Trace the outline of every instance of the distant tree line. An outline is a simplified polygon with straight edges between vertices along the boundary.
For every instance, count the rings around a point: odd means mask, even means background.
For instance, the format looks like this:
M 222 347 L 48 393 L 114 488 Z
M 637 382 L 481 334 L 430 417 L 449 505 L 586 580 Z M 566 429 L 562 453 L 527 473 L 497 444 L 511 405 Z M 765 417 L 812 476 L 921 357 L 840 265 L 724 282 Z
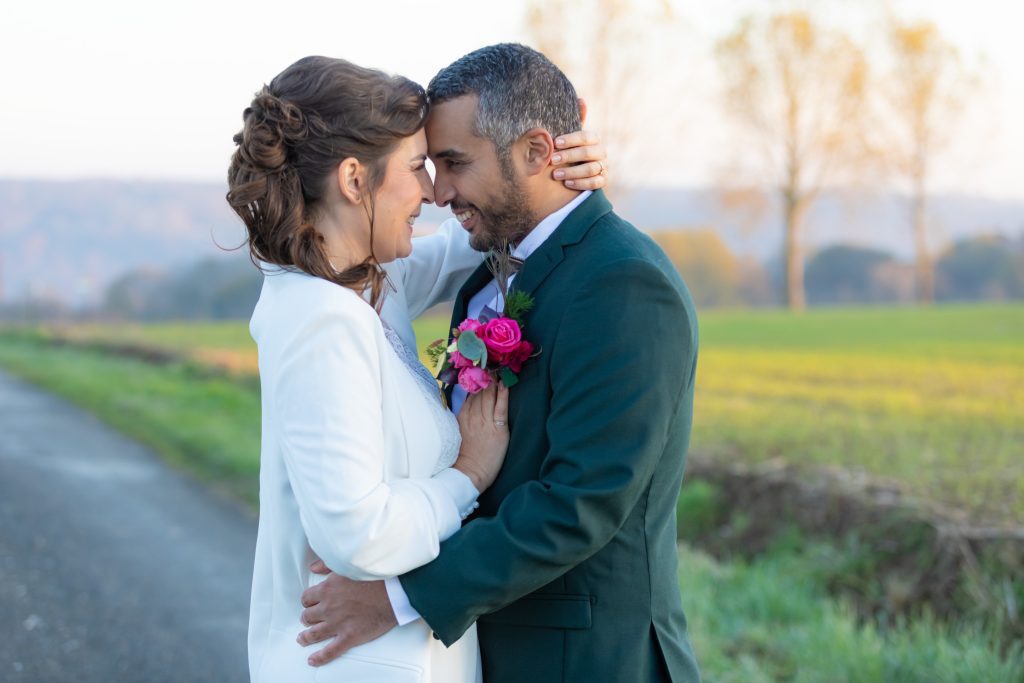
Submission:
M 258 298 L 263 275 L 244 258 L 236 261 L 206 260 L 174 273 L 158 273 L 146 270 L 132 271 L 110 284 L 101 311 L 107 317 L 145 321 L 215 319 L 248 319 Z M 784 273 L 780 262 L 763 263 L 753 257 L 735 254 L 712 229 L 660 231 L 652 234 L 686 280 L 698 305 L 704 308 L 739 307 L 768 307 L 784 305 L 779 285 Z M 909 303 L 915 301 L 915 265 L 882 250 L 848 245 L 831 245 L 816 252 L 808 259 L 806 273 L 808 304 L 812 306 Z M 935 293 L 938 301 L 971 301 L 1024 299 L 1024 236 L 1013 240 L 1000 236 L 985 236 L 959 241 L 937 255 Z
M 231 319 L 247 319 L 251 314 L 260 293 L 262 274 L 246 259 L 228 261 L 208 259 L 179 271 L 167 272 L 145 269 L 132 271 L 115 280 L 108 288 L 100 311 L 104 317 L 144 321 Z
M 660 231 L 652 235 L 683 275 L 698 305 L 705 308 L 722 307 L 759 307 L 784 305 L 779 284 L 785 275 L 783 265 L 777 262 L 764 264 L 753 258 L 736 255 L 713 230 Z M 883 250 L 847 245 L 832 245 L 817 251 L 808 260 L 805 274 L 808 304 L 812 306 L 909 303 L 916 300 L 915 264 L 906 262 Z M 939 301 L 986 301 L 1024 299 L 1024 235 L 1013 240 L 1002 236 L 980 236 L 956 242 L 938 255 L 935 264 L 935 298 Z
M 173 272 L 144 269 L 130 271 L 110 284 L 101 303 L 91 310 L 74 311 L 59 302 L 27 300 L 0 306 L 0 321 L 24 322 L 65 319 L 122 320 L 144 321 L 249 319 L 259 295 L 263 275 L 245 258 L 227 260 L 207 259 Z M 658 231 L 651 234 L 684 277 L 697 303 L 703 309 L 733 307 L 775 307 L 785 305 L 780 285 L 785 275 L 781 261 L 763 263 L 753 257 L 735 254 L 712 229 Z M 915 302 L 915 265 L 878 249 L 847 245 L 831 245 L 811 255 L 806 268 L 807 304 L 813 306 L 901 304 Z M 1024 300 L 1024 235 L 1014 239 L 1001 236 L 972 237 L 955 243 L 939 254 L 935 264 L 935 295 L 938 302 Z

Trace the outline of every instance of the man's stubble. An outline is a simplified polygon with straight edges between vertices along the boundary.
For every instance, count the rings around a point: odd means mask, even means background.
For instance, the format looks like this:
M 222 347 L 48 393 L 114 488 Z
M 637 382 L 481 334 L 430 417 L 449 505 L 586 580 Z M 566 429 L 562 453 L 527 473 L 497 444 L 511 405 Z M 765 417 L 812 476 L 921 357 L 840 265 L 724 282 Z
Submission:
M 506 245 L 517 245 L 536 225 L 536 220 L 530 207 L 526 193 L 516 174 L 510 160 L 499 154 L 499 162 L 504 182 L 505 191 L 494 206 L 483 212 L 481 224 L 488 229 L 470 237 L 470 246 L 477 251 L 484 252 L 502 248 Z

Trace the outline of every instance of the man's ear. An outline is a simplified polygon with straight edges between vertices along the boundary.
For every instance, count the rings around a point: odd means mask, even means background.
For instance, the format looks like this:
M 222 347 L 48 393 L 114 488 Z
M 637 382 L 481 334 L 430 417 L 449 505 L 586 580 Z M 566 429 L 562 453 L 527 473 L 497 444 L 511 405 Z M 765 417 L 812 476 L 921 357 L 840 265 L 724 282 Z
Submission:
M 523 159 L 525 163 L 525 171 L 527 175 L 536 175 L 542 173 L 549 166 L 552 156 L 555 152 L 554 142 L 550 134 L 546 129 L 538 127 L 526 132 L 520 139 L 523 146 Z
M 586 102 L 583 97 L 578 97 L 578 101 L 581 121 L 581 129 L 585 124 L 587 116 L 587 106 Z
M 336 182 L 343 198 L 353 204 L 360 205 L 367 190 L 367 169 L 354 157 L 348 157 L 338 164 Z

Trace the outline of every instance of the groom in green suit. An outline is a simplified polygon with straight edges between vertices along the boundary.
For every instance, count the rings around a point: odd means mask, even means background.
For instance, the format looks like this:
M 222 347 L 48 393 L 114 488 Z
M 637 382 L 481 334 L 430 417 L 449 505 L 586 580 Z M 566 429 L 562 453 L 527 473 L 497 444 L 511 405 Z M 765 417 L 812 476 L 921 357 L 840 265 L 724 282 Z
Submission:
M 321 663 L 392 628 L 403 612 L 424 618 L 439 639 L 450 646 L 476 621 L 486 683 L 700 681 L 680 601 L 675 512 L 690 434 L 698 340 L 694 305 L 680 276 L 655 243 L 615 214 L 603 193 L 567 190 L 551 171 L 555 137 L 581 128 L 576 93 L 564 75 L 540 53 L 523 46 L 502 44 L 476 50 L 438 73 L 428 88 L 432 109 L 427 127 L 430 155 L 436 167 L 435 195 L 438 205 L 449 204 L 479 251 L 510 243 L 523 263 L 510 288 L 531 295 L 535 304 L 526 318 L 525 337 L 542 351 L 526 363 L 510 395 L 509 422 L 511 436 L 506 463 L 494 484 L 479 497 L 479 508 L 462 529 L 441 545 L 440 557 L 394 582 L 404 594 L 393 609 L 395 587 L 339 581 L 307 591 L 307 605 L 331 602 L 331 620 L 339 636 Z M 501 308 L 490 271 L 482 265 L 463 286 L 454 305 L 453 326 L 487 306 Z M 450 398 L 456 410 L 462 399 L 459 388 Z

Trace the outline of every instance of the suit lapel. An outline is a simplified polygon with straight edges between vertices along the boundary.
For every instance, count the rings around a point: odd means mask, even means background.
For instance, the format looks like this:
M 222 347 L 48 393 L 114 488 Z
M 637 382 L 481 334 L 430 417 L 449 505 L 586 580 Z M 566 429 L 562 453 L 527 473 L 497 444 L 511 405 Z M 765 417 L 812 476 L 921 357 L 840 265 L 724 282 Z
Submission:
M 525 261 L 512 283 L 511 290 L 532 294 L 564 258 L 564 247 L 577 243 L 583 239 L 590 228 L 596 221 L 613 209 L 601 189 L 597 190 L 566 217 L 553 234 L 532 254 Z M 449 334 L 449 344 L 451 340 L 450 330 L 463 322 L 468 314 L 468 305 L 471 298 L 494 278 L 485 261 L 472 273 L 458 293 L 454 303 Z M 445 389 L 446 404 L 450 407 L 453 386 Z
M 601 190 L 597 190 L 567 216 L 551 236 L 532 254 L 528 257 L 511 285 L 512 290 L 532 294 L 561 262 L 564 257 L 564 247 L 580 242 L 594 223 L 600 218 L 611 211 L 612 207 Z

